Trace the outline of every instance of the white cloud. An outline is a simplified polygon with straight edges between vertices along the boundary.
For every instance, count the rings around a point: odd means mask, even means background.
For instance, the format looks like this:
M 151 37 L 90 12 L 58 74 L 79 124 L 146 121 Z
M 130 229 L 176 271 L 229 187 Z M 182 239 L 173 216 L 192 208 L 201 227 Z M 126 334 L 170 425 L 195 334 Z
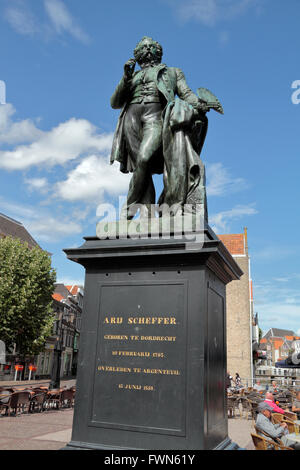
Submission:
M 81 28 L 68 10 L 66 6 L 62 0 L 44 0 L 44 4 L 46 11 L 55 30 L 58 34 L 62 34 L 66 32 L 70 34 L 78 40 L 84 43 L 89 43 L 89 37 Z
M 91 155 L 82 160 L 80 164 L 68 174 L 67 179 L 56 184 L 55 193 L 63 199 L 70 201 L 95 201 L 100 202 L 103 198 L 105 192 L 111 195 L 120 195 L 128 190 L 130 175 L 125 175 L 120 172 L 118 165 L 110 165 L 107 158 Z
M 11 4 L 4 10 L 4 17 L 8 22 L 13 29 L 18 33 L 24 35 L 33 35 L 41 30 L 40 29 L 36 20 L 36 19 L 28 7 L 23 1 L 18 1 Z
M 55 242 L 69 236 L 77 235 L 82 233 L 83 229 L 80 223 L 72 219 L 71 215 L 67 215 L 61 216 L 58 212 L 54 215 L 47 211 L 36 206 L 23 205 L 0 198 L 0 210 L 7 214 L 11 217 L 21 222 L 30 233 L 37 241 Z
M 234 193 L 242 190 L 247 188 L 248 186 L 247 182 L 242 178 L 236 178 L 232 177 L 227 169 L 220 163 L 215 163 L 213 164 L 207 165 L 207 171 L 206 169 L 207 177 L 207 192 L 208 196 L 223 196 L 229 193 Z
M 14 122 L 12 118 L 16 113 L 14 106 L 8 103 L 0 106 L 0 144 L 13 144 L 31 142 L 39 138 L 43 135 L 42 131 L 36 127 L 36 125 L 33 120 L 27 119 Z
M 28 185 L 30 190 L 32 191 L 34 190 L 39 191 L 42 193 L 46 193 L 49 189 L 48 182 L 46 178 L 44 177 L 40 178 L 25 178 L 24 182 Z
M 31 220 L 24 220 L 23 222 L 28 231 L 37 239 L 47 242 L 55 242 L 64 238 L 68 236 L 71 236 L 82 233 L 83 227 L 79 223 L 75 222 L 68 217 L 63 220 L 59 217 L 55 217 L 50 215 L 43 214 L 38 216 Z
M 24 0 L 11 0 L 4 10 L 4 17 L 13 29 L 19 34 L 30 36 L 38 35 L 45 38 L 49 39 L 49 37 L 61 36 L 65 33 L 69 34 L 77 40 L 85 44 L 89 44 L 90 40 L 88 35 L 79 25 L 77 21 L 70 12 L 63 1 L 64 0 L 44 0 L 44 6 L 47 16 L 47 21 L 43 21 L 31 11 L 29 2 Z
M 0 167 L 10 170 L 20 170 L 28 168 L 34 165 L 39 165 L 43 164 L 49 167 L 56 165 L 62 165 L 69 161 L 73 160 L 89 152 L 100 152 L 107 151 L 111 148 L 112 140 L 112 134 L 99 134 L 97 128 L 88 121 L 84 119 L 79 119 L 73 118 L 58 125 L 48 132 L 40 131 L 32 129 L 32 136 L 37 138 L 30 145 L 21 145 L 12 150 L 0 151 Z M 12 130 L 12 134 L 16 134 Z
M 250 9 L 254 9 L 259 13 L 261 6 L 257 0 L 179 0 L 175 1 L 173 0 L 168 2 L 173 8 L 174 6 L 178 15 L 183 21 L 195 20 L 207 26 L 213 26 L 217 23 L 222 21 L 234 19 L 246 13 Z
M 228 231 L 230 222 L 234 220 L 239 219 L 243 217 L 257 214 L 257 210 L 253 206 L 255 205 L 252 204 L 248 205 L 238 205 L 230 210 L 221 212 L 213 215 L 209 217 L 209 221 L 211 225 L 213 230 L 217 233 L 223 233 Z

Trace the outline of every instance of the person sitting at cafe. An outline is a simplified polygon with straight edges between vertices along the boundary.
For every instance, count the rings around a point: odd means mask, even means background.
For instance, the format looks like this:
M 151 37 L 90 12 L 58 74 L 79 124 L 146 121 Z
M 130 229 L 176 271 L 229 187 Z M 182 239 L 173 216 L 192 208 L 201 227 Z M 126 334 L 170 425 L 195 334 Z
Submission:
M 296 397 L 293 401 L 292 408 L 292 412 L 296 413 L 297 415 L 298 421 L 300 418 L 300 390 L 298 390 L 296 396 Z
M 257 409 L 258 413 L 256 423 L 256 427 L 258 434 L 262 436 L 271 442 L 273 440 L 280 439 L 286 434 L 288 434 L 288 427 L 286 423 L 274 424 L 272 423 L 271 418 L 272 413 L 273 409 L 269 404 L 264 401 L 264 402 L 259 403 Z M 270 450 L 273 448 L 270 444 Z
M 276 381 L 272 381 L 271 385 L 269 389 L 269 392 L 275 394 L 279 392 L 279 390 L 277 386 L 277 382 Z
M 269 392 L 267 392 L 265 396 L 265 400 L 264 400 L 272 409 L 272 411 L 277 413 L 284 414 L 285 412 L 286 411 L 281 408 L 275 403 L 273 394 Z
M 263 386 L 262 388 L 260 381 L 257 381 L 253 387 L 253 389 L 259 392 L 263 390 Z
M 289 433 L 287 423 L 283 422 L 275 424 L 273 424 L 271 420 L 272 412 L 272 408 L 265 402 L 260 402 L 257 408 L 258 414 L 256 424 L 257 433 L 262 436 L 269 441 L 270 441 L 270 445 L 268 446 L 268 450 L 273 450 L 272 441 L 280 440 L 279 444 L 283 444 L 284 446 L 289 447 L 295 450 L 300 450 L 300 445 L 298 441 L 295 442 L 295 435 Z

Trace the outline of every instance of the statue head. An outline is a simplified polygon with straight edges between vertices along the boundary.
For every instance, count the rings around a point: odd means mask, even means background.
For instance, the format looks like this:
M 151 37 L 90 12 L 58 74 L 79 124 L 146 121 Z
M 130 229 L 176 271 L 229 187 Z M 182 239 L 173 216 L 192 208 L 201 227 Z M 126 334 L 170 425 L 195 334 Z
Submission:
M 136 60 L 139 65 L 143 65 L 149 63 L 156 65 L 160 63 L 162 58 L 163 52 L 162 46 L 156 41 L 149 37 L 144 36 L 140 42 L 137 45 L 134 51 L 134 56 Z

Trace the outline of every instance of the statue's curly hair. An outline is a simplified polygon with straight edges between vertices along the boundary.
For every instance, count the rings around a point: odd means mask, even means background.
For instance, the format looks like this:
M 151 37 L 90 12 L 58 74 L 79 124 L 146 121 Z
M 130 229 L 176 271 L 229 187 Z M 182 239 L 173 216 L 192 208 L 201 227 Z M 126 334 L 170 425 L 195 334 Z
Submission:
M 138 44 L 134 50 L 134 55 L 135 59 L 139 64 L 140 55 L 140 51 L 142 46 L 146 39 L 147 40 L 151 40 L 154 45 L 155 43 L 155 45 L 157 49 L 157 58 L 160 62 L 161 61 L 163 54 L 163 49 L 161 45 L 150 37 L 144 36 Z

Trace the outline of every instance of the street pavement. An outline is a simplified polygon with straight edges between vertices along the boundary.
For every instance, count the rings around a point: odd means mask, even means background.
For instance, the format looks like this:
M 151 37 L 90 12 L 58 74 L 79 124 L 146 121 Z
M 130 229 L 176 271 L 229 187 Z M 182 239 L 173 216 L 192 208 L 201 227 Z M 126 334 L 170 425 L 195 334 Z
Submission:
M 73 415 L 73 409 L 65 409 L 59 410 L 51 410 L 40 413 L 26 414 L 16 417 L 0 417 L 0 450 L 57 450 L 61 449 L 71 440 L 71 436 Z M 248 450 L 254 450 L 250 434 L 253 421 L 237 418 L 229 420 L 229 435 L 233 442 L 237 443 L 239 446 Z
M 71 439 L 73 416 L 73 409 L 67 408 L 58 410 L 49 410 L 39 413 L 25 413 L 18 416 L 4 416 L 2 411 L 0 418 L 0 450 L 61 450 Z M 250 450 L 254 449 L 250 434 L 253 429 L 252 420 L 243 418 L 239 416 L 228 420 L 229 437 L 241 447 Z M 28 385 L 37 385 L 36 381 L 29 382 L 0 382 L 0 386 L 12 386 L 21 385 L 22 387 Z M 61 387 L 70 387 L 76 384 L 76 380 L 61 380 Z M 38 383 L 44 382 L 48 384 L 50 381 L 39 381 Z
M 71 434 L 73 415 L 73 409 L 66 408 L 59 410 L 52 410 L 36 413 L 23 414 L 15 417 L 0 416 L 0 450 L 58 450 L 64 447 L 71 439 Z
M 4 416 L 2 411 L 0 418 L 0 450 L 58 450 L 64 447 L 71 440 L 71 436 L 73 417 L 73 409 L 65 408 L 60 410 L 51 410 L 38 413 L 26 413 L 16 416 Z M 22 388 L 27 386 L 48 385 L 50 380 L 40 380 L 38 381 L 1 381 L 0 386 L 12 386 L 18 388 Z M 72 379 L 68 380 L 61 380 L 61 387 L 70 387 L 76 384 L 76 380 Z
M 254 432 L 253 424 L 252 420 L 243 418 L 243 419 L 237 417 L 228 420 L 228 432 L 229 436 L 233 442 L 237 443 L 241 448 L 248 450 L 255 450 L 250 433 Z

